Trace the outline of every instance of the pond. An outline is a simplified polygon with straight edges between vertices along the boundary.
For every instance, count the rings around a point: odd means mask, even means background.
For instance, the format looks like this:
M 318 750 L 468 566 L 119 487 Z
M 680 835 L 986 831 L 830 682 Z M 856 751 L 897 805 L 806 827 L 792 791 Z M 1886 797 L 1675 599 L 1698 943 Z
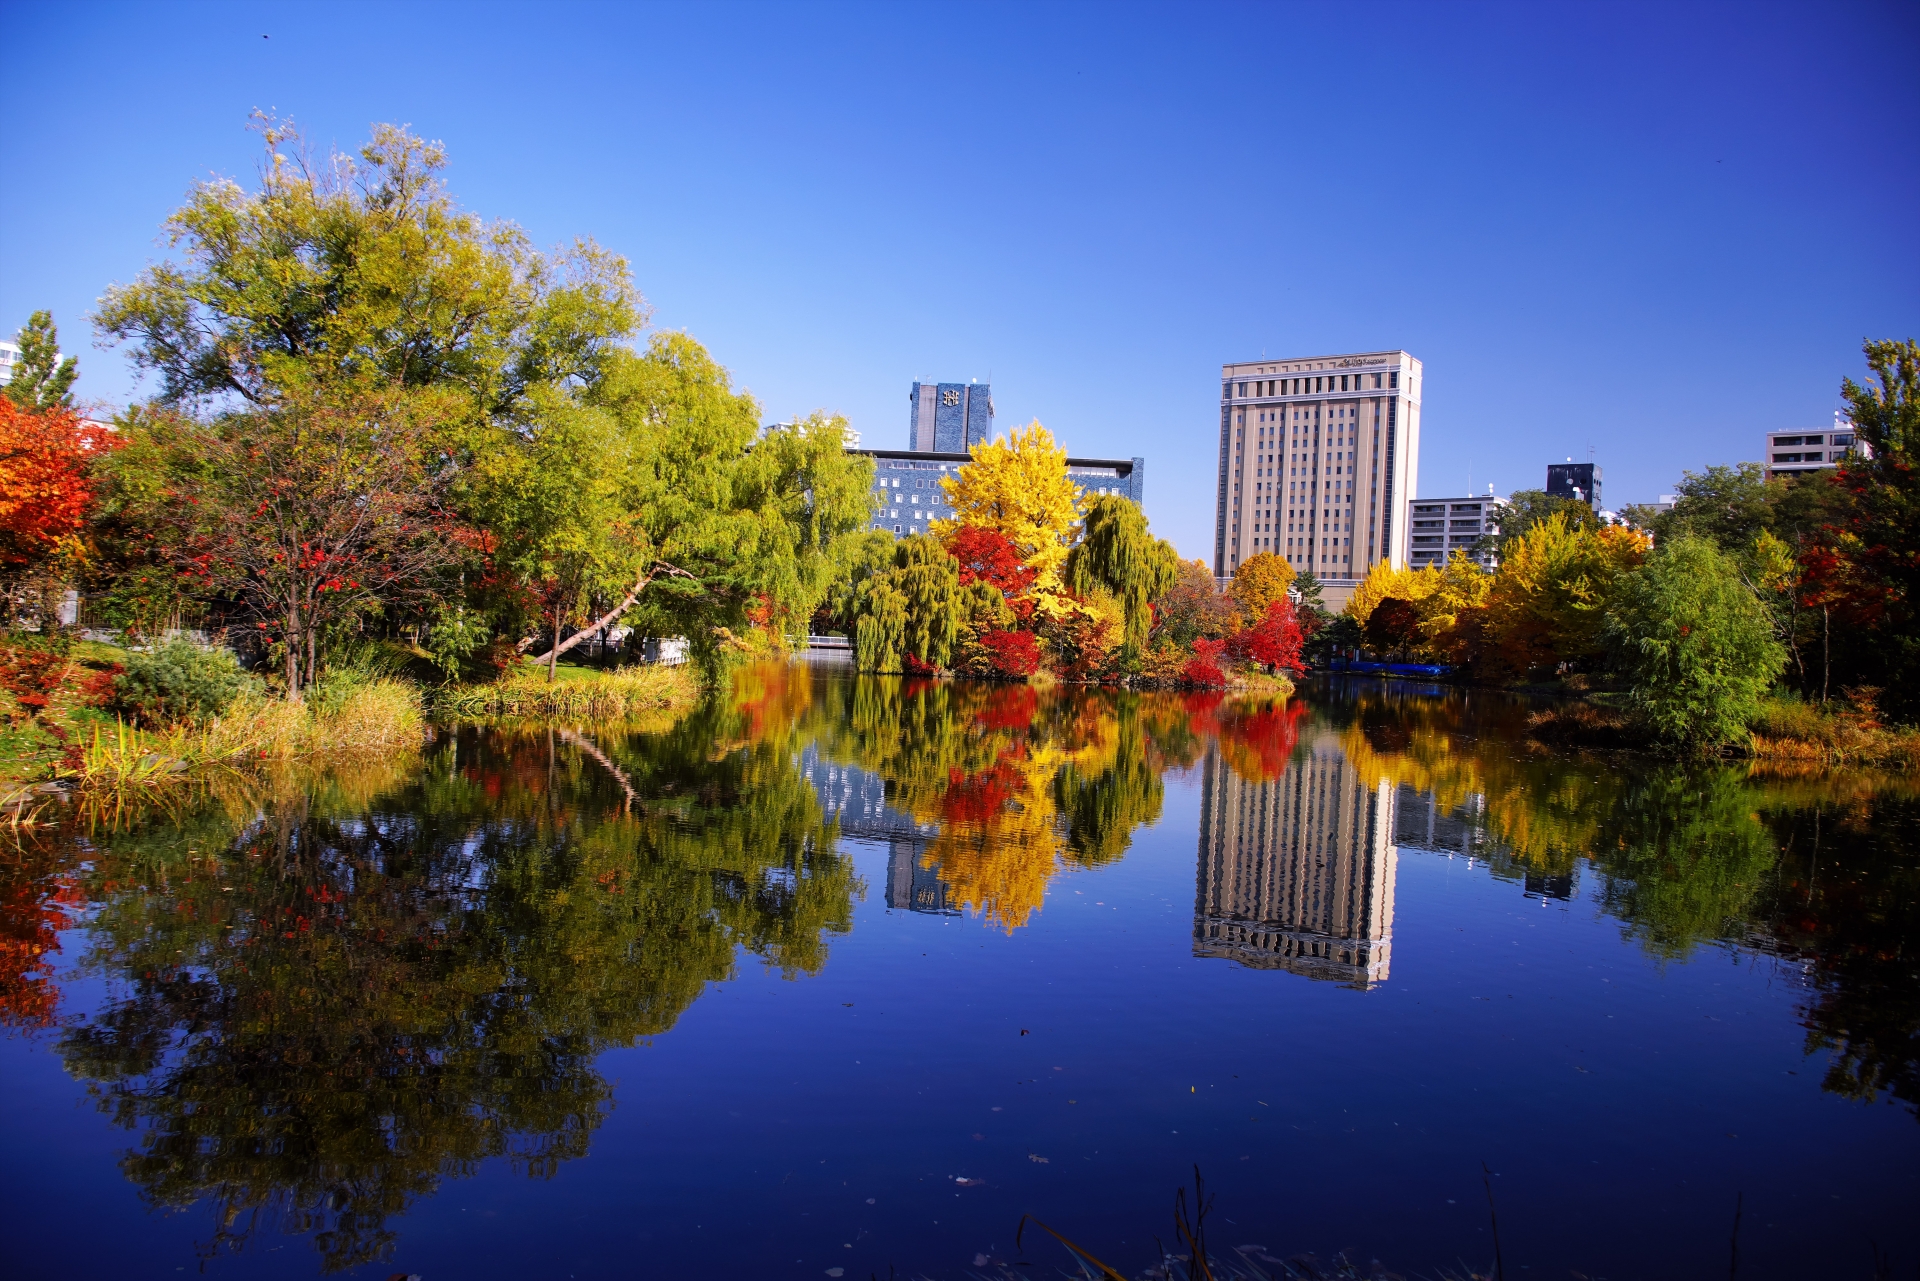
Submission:
M 1174 1190 L 1205 1177 L 1213 1252 L 1258 1263 L 1307 1251 L 1424 1275 L 1494 1260 L 1490 1193 L 1508 1277 L 1692 1277 L 1728 1269 L 1738 1204 L 1739 1277 L 1872 1275 L 1876 1250 L 1905 1276 L 1920 1258 L 1920 803 L 1910 781 L 1549 751 L 1525 738 L 1527 706 L 1495 695 L 1361 679 L 1309 683 L 1293 701 L 870 678 L 799 663 L 746 670 L 726 696 L 670 727 L 442 730 L 421 754 L 304 773 L 222 778 L 139 809 L 75 804 L 52 825 L 11 835 L 0 888 L 4 1213 L 12 1275 L 575 1277 L 662 1275 L 770 1278 L 1057 1275 L 1067 1254 L 1020 1219 L 1030 1213 L 1133 1277 L 1174 1251 Z

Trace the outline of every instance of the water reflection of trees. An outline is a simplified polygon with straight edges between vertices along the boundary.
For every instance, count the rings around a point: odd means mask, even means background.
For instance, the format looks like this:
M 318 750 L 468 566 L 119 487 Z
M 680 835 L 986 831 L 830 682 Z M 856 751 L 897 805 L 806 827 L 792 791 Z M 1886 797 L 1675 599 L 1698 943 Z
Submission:
M 327 1268 L 351 1268 L 388 1252 L 394 1217 L 440 1181 L 501 1157 L 535 1178 L 584 1152 L 611 1099 L 594 1057 L 663 1031 L 744 953 L 793 976 L 819 970 L 860 889 L 797 759 L 804 746 L 884 779 L 888 804 L 934 829 L 924 855 L 960 900 L 1007 930 L 1028 921 L 1061 870 L 1114 861 L 1162 811 L 1164 775 L 1216 751 L 1219 768 L 1264 787 L 1300 762 L 1309 714 L 1301 703 L 870 678 L 826 679 L 796 667 L 744 672 L 733 694 L 662 734 L 471 733 L 406 763 L 220 785 L 160 821 L 102 821 L 67 843 L 30 841 L 0 880 L 0 1008 L 13 1025 L 50 1026 L 54 1015 L 45 951 L 76 909 L 88 908 L 89 966 L 110 983 L 99 1014 L 66 1027 L 60 1049 L 109 1113 L 142 1136 L 122 1165 L 156 1206 L 212 1202 L 218 1227 L 207 1249 L 236 1248 L 265 1226 L 309 1233 Z M 1527 744 L 1521 705 L 1475 697 L 1401 698 L 1379 688 L 1317 701 L 1314 711 L 1362 790 L 1390 782 L 1465 817 L 1499 875 L 1593 875 L 1600 905 L 1655 955 L 1676 958 L 1709 941 L 1770 951 L 1806 974 L 1808 1050 L 1832 1053 L 1826 1087 L 1851 1097 L 1920 1101 L 1920 986 L 1912 942 L 1920 933 L 1913 788 L 1863 776 L 1774 779 L 1737 766 L 1573 757 Z
M 1496 875 L 1568 874 L 1583 866 L 1597 879 L 1597 902 L 1646 948 L 1662 958 L 1682 958 L 1705 943 L 1753 948 L 1802 969 L 1812 989 L 1804 1011 L 1808 1051 L 1831 1050 L 1826 1088 L 1856 1098 L 1896 1097 L 1920 1114 L 1920 843 L 1920 806 L 1912 780 L 1867 773 L 1780 775 L 1739 762 L 1676 762 L 1629 754 L 1571 755 L 1535 745 L 1525 736 L 1526 705 L 1505 698 L 1405 696 L 1377 686 L 1343 693 L 1326 709 L 1339 726 L 1342 746 L 1364 778 L 1423 791 L 1475 828 Z
M 122 1168 L 156 1206 L 212 1201 L 219 1226 L 208 1250 L 238 1246 L 262 1226 L 309 1234 L 330 1270 L 383 1258 L 395 1239 L 389 1220 L 438 1183 L 499 1157 L 537 1178 L 584 1151 L 612 1096 L 594 1057 L 668 1029 L 708 984 L 731 976 L 739 948 L 792 975 L 820 968 L 828 935 L 848 930 L 856 883 L 781 733 L 791 707 L 762 698 L 710 708 L 664 736 L 601 739 L 597 756 L 552 735 L 488 735 L 451 744 L 377 787 L 290 786 L 279 795 L 210 797 L 189 822 L 102 838 L 92 877 L 98 906 L 88 964 L 115 984 L 98 1016 L 70 1028 L 60 1044 L 70 1070 L 89 1081 L 103 1108 L 142 1137 Z

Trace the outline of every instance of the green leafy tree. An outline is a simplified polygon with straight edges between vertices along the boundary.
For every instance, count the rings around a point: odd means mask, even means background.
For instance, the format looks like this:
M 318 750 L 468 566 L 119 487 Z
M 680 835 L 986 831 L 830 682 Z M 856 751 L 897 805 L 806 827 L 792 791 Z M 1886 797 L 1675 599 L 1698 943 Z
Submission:
M 1575 529 L 1598 530 L 1600 522 L 1592 507 L 1584 501 L 1549 495 L 1541 490 L 1516 490 L 1509 497 L 1508 504 L 1500 511 L 1498 529 L 1482 537 L 1472 551 L 1476 559 L 1491 555 L 1504 564 L 1509 546 L 1535 527 L 1562 513 Z
M 1764 605 L 1742 578 L 1734 561 L 1707 539 L 1687 535 L 1657 548 L 1642 566 L 1619 579 L 1606 617 L 1605 636 L 1618 667 L 1629 677 L 1634 708 L 1660 738 L 1684 749 L 1705 750 L 1742 740 L 1762 698 L 1786 662 L 1785 651 L 1775 637 Z
M 16 343 L 20 352 L 7 384 L 0 392 L 22 410 L 44 410 L 56 407 L 71 408 L 73 404 L 72 387 L 77 378 L 77 358 L 71 356 L 61 359 L 57 333 L 50 311 L 40 310 L 32 313 L 27 323 L 18 333 Z
M 953 659 L 955 645 L 971 615 L 983 605 L 960 587 L 958 562 L 934 535 L 918 535 L 901 540 L 895 545 L 893 567 L 873 575 L 861 588 L 854 642 L 856 665 L 865 672 L 897 672 L 915 664 L 930 668 L 946 667 Z
M 1747 462 L 1730 466 L 1714 465 L 1699 473 L 1687 471 L 1676 488 L 1676 500 L 1671 510 L 1653 515 L 1649 527 L 1658 542 L 1689 535 L 1708 539 L 1733 556 L 1745 552 L 1761 532 L 1771 528 L 1774 517 L 1772 497 L 1762 464 Z
M 1095 495 L 1087 503 L 1081 525 L 1080 539 L 1068 554 L 1064 575 L 1070 591 L 1083 596 L 1104 587 L 1118 601 L 1124 613 L 1125 638 L 1120 662 L 1128 670 L 1137 670 L 1153 620 L 1152 602 L 1166 593 L 1178 579 L 1180 560 L 1172 544 L 1151 535 L 1146 517 L 1137 504 L 1118 494 Z

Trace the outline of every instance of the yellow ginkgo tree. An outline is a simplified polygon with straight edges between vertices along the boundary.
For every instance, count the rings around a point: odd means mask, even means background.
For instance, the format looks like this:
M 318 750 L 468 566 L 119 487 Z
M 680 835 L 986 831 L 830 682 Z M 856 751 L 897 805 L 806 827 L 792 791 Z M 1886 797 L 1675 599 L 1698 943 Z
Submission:
M 1037 419 L 1026 427 L 1004 437 L 970 447 L 971 461 L 941 483 L 955 517 L 932 523 L 932 533 L 944 540 L 963 526 L 993 529 L 1006 537 L 1035 576 L 1029 592 L 1039 609 L 1054 613 L 1066 599 L 1062 572 L 1081 513 L 1081 492 L 1067 473 L 1066 451 Z

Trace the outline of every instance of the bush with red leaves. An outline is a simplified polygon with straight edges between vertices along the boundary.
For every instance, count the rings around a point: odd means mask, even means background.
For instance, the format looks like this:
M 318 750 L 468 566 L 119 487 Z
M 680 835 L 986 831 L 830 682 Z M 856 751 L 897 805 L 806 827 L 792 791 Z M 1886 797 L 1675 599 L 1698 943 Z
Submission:
M 1225 641 L 1200 639 L 1194 642 L 1195 657 L 1189 659 L 1183 667 L 1180 680 L 1183 685 L 1204 688 L 1224 687 L 1226 683 L 1225 675 L 1218 665 L 1218 659 L 1227 646 Z
M 991 654 L 990 666 L 993 674 L 1005 677 L 1024 677 L 1032 675 L 1039 667 L 1040 656 L 1037 639 L 1030 630 L 993 630 L 982 634 L 979 641 Z

